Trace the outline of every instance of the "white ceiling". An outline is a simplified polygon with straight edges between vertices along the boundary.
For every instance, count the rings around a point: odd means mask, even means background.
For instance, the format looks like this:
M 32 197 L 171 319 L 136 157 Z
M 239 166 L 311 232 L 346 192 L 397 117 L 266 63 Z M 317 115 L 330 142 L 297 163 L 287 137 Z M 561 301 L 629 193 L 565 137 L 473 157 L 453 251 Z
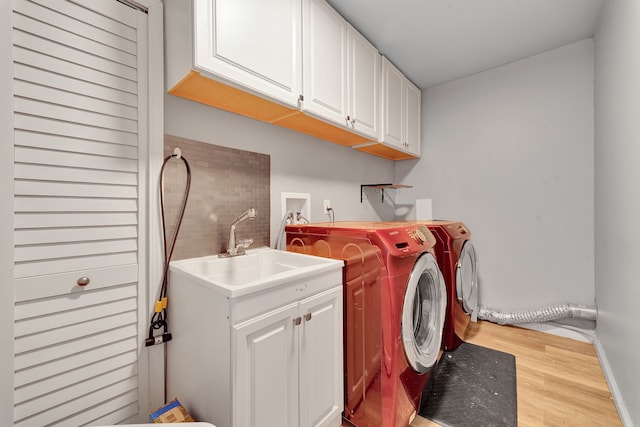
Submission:
M 489 69 L 585 38 L 593 36 L 602 0 L 327 0 L 331 5 L 369 40 L 412 81 L 423 89 Z

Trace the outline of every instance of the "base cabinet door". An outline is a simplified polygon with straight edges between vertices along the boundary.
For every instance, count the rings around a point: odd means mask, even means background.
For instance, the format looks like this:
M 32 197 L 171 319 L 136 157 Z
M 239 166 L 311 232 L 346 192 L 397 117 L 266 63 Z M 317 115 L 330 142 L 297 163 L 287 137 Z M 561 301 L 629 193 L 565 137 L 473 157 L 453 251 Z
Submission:
M 301 301 L 300 306 L 300 313 L 303 319 L 300 341 L 300 355 L 299 359 L 300 373 L 300 426 L 320 427 L 329 426 L 339 426 L 343 409 L 343 342 L 342 325 L 343 321 L 342 300 L 342 287 L 337 287 Z
M 267 427 L 272 426 L 293 427 L 298 426 L 298 326 L 298 304 L 294 303 L 257 317 L 234 327 L 235 341 L 235 365 L 233 369 L 235 376 L 233 395 L 233 416 L 232 425 L 239 427 Z
M 233 369 L 233 416 L 232 425 L 238 427 L 299 427 L 337 427 L 341 425 L 341 415 L 343 407 L 342 296 L 342 285 L 301 300 L 234 326 L 233 337 L 235 355 Z

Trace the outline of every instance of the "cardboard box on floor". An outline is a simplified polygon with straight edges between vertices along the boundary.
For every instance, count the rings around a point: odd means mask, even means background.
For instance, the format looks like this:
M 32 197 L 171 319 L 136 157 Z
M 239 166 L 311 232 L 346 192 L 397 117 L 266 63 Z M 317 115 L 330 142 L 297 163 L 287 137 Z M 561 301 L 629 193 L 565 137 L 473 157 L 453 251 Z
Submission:
M 174 400 L 159 408 L 150 414 L 150 420 L 154 423 L 171 423 L 196 422 L 178 400 L 176 397 Z

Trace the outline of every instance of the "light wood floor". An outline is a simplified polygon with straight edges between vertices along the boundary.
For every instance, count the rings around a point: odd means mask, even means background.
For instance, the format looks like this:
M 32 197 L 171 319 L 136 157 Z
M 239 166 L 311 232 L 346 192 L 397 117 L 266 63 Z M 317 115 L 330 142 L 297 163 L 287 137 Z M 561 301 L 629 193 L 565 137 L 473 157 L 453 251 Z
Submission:
M 613 427 L 622 425 L 594 349 L 592 344 L 539 332 L 511 326 L 502 326 L 487 322 L 480 321 L 468 327 L 465 341 L 478 345 L 510 353 L 516 356 L 518 421 L 518 427 L 561 426 L 592 426 Z M 419 416 L 412 422 L 411 427 L 439 427 L 434 423 Z M 350 426 L 345 421 L 342 426 Z
M 594 349 L 592 344 L 539 332 L 511 326 L 502 326 L 487 322 L 480 321 L 468 328 L 465 341 L 482 346 L 510 353 L 516 356 L 518 421 L 519 427 L 538 426 L 597 426 L 610 427 L 622 425 Z M 418 416 L 410 427 L 430 427 L 438 425 Z

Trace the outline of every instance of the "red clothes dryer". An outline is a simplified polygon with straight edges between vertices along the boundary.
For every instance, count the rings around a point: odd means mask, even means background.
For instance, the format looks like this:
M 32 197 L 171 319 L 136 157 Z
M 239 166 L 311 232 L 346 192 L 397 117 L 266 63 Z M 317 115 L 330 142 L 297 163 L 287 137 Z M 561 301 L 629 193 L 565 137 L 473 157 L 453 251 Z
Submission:
M 475 250 L 471 242 L 471 231 L 460 221 L 432 220 L 434 221 L 419 221 L 427 226 L 436 239 L 435 252 L 440 269 L 444 275 L 447 291 L 447 303 L 442 344 L 443 350 L 453 350 L 458 347 L 463 340 L 470 321 L 476 322 L 478 307 L 478 268 Z
M 446 304 L 446 289 L 444 280 L 434 256 L 435 238 L 424 224 L 399 222 L 337 222 L 333 223 L 299 224 L 286 226 L 287 250 L 344 260 L 344 311 L 345 419 L 359 427 L 406 427 L 418 412 L 422 393 L 442 352 L 441 344 Z

